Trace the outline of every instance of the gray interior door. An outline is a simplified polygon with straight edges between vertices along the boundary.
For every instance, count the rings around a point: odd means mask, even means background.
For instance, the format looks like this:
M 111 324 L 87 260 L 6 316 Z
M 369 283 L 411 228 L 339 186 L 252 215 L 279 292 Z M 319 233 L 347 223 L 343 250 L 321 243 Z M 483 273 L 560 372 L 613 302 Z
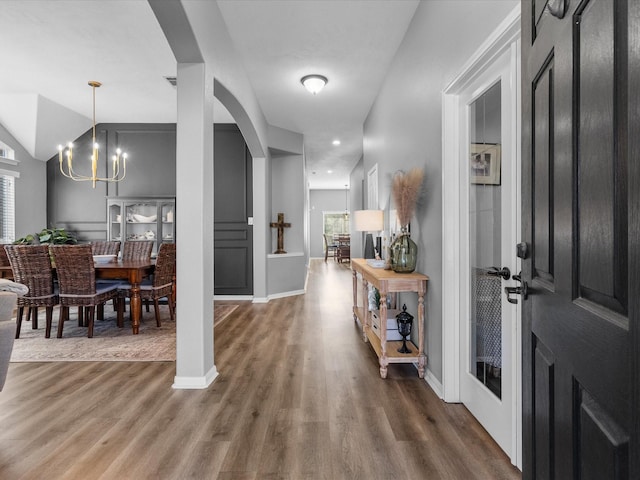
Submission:
M 523 237 L 530 248 L 523 266 L 523 279 L 529 283 L 530 297 L 523 304 L 523 478 L 550 479 L 607 479 L 640 478 L 638 439 L 639 398 L 638 335 L 639 306 L 638 243 L 640 239 L 639 98 L 638 90 L 640 50 L 640 2 L 634 0 L 528 1 L 522 2 L 523 192 Z
M 236 125 L 216 124 L 215 129 L 214 154 L 214 294 L 219 295 L 253 295 L 253 229 L 248 220 L 252 215 L 252 160 L 242 135 Z

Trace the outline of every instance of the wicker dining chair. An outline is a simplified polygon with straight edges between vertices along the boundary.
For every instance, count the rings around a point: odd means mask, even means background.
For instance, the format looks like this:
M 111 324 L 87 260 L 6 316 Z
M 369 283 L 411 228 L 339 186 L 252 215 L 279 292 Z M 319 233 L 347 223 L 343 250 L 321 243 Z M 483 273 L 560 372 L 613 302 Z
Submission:
M 120 250 L 121 245 L 121 241 L 91 241 L 92 251 L 93 255 L 118 255 Z
M 0 244 L 0 267 L 10 267 L 10 263 L 6 252 L 4 248 L 5 244 Z M 0 273 L 0 278 L 6 278 L 12 280 L 14 279 L 12 270 L 2 270 Z
M 28 286 L 29 292 L 17 300 L 17 317 L 15 339 L 19 338 L 20 334 L 23 316 L 25 307 L 28 307 L 27 318 L 31 317 L 33 330 L 38 328 L 38 307 L 46 307 L 46 318 L 45 337 L 50 338 L 52 322 L 53 307 L 58 304 L 59 300 L 55 290 L 53 272 L 48 245 L 5 245 L 3 249 L 6 253 L 14 273 L 14 281 Z
M 157 327 L 161 326 L 159 311 L 159 299 L 166 298 L 168 302 L 170 317 L 173 322 L 175 319 L 175 304 L 173 294 L 173 283 L 175 275 L 176 261 L 176 245 L 173 243 L 161 243 L 156 260 L 155 270 L 152 279 L 141 284 L 140 289 L 140 295 L 142 300 L 146 302 L 153 301 Z M 119 310 L 118 315 L 118 323 L 121 327 L 124 308 L 124 298 L 131 295 L 131 285 L 121 285 L 119 290 L 121 299 L 118 305 Z
M 147 260 L 151 258 L 153 248 L 155 241 L 151 240 L 128 240 L 130 241 L 125 241 L 122 247 L 122 260 Z
M 56 267 L 59 289 L 59 300 L 61 308 L 57 335 L 58 339 L 62 337 L 64 323 L 69 317 L 69 306 L 84 307 L 84 315 L 87 322 L 88 330 L 87 337 L 92 338 L 94 329 L 95 307 L 101 305 L 110 300 L 118 301 L 118 284 L 96 284 L 95 271 L 91 245 L 87 244 L 80 245 L 54 245 L 50 247 Z

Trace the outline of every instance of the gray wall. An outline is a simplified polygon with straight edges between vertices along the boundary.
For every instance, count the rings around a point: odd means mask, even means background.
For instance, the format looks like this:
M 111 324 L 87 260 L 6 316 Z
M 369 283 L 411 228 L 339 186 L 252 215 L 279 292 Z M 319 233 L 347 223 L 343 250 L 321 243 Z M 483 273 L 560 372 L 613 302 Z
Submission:
M 285 295 L 292 292 L 301 292 L 304 288 L 306 269 L 306 259 L 304 245 L 304 230 L 305 190 L 303 155 L 271 155 L 271 222 L 277 222 L 277 213 L 284 213 L 284 221 L 290 223 L 292 227 L 284 229 L 284 249 L 290 256 L 270 255 L 267 262 L 267 282 L 268 294 L 272 296 Z M 276 228 L 271 228 L 271 247 L 269 251 L 272 255 L 277 248 L 277 232 Z
M 20 177 L 15 180 L 15 229 L 16 239 L 31 233 L 38 232 L 47 226 L 47 192 L 46 163 L 33 158 L 4 127 L 0 124 L 0 141 L 15 150 L 15 159 L 20 160 L 19 166 L 0 164 L 1 169 L 19 171 Z M 51 150 L 56 150 L 54 145 Z
M 350 206 L 351 212 L 363 209 L 364 201 L 364 167 L 363 169 L 364 161 L 362 156 L 350 174 Z M 363 257 L 364 245 L 364 232 L 358 232 L 354 230 L 353 220 L 350 227 L 351 256 L 355 258 Z
M 440 382 L 442 378 L 442 322 L 447 320 L 442 318 L 442 204 L 447 195 L 441 189 L 442 133 L 442 92 L 482 42 L 517 4 L 517 0 L 485 1 L 481 0 L 433 1 L 420 2 L 414 17 L 364 125 L 364 173 L 378 163 L 380 209 L 388 209 L 391 177 L 396 170 L 422 166 L 425 172 L 424 194 L 411 225 L 412 237 L 419 247 L 418 270 L 430 276 L 426 301 L 426 353 L 428 357 L 428 369 Z M 413 298 L 406 294 L 408 307 L 415 311 Z
M 289 253 L 295 252 L 299 253 L 304 251 L 304 176 L 302 155 L 289 155 L 285 156 L 272 156 L 271 164 L 272 202 L 272 209 L 271 222 L 277 222 L 277 213 L 284 213 L 284 221 L 291 223 L 291 227 L 284 230 L 284 249 Z M 275 252 L 277 245 L 277 229 L 271 228 L 271 253 Z
M 344 190 L 319 190 L 310 190 L 310 210 L 309 214 L 310 230 L 310 257 L 324 258 L 324 252 L 322 234 L 323 236 L 323 212 L 344 212 L 347 201 Z

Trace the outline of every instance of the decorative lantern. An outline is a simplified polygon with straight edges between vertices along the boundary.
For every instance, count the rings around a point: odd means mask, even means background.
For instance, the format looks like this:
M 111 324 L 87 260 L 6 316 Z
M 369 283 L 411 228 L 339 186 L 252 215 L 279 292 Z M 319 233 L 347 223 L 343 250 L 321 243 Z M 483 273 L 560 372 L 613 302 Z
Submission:
M 406 341 L 407 337 L 411 335 L 413 321 L 414 317 L 406 311 L 406 304 L 403 304 L 402 311 L 396 317 L 397 325 L 399 334 L 403 337 L 403 343 L 401 347 L 397 351 L 401 353 L 410 353 L 412 352 L 410 348 L 408 348 Z

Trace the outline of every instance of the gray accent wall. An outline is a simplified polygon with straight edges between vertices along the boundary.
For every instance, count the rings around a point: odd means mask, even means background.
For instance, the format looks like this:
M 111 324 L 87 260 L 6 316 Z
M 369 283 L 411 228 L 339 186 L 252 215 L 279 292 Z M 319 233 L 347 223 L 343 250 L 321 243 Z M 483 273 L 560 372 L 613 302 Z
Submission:
M 49 224 L 75 232 L 81 241 L 105 240 L 107 236 L 106 225 L 106 196 L 138 197 L 143 196 L 176 196 L 175 180 L 176 172 L 176 135 L 175 124 L 100 124 L 96 126 L 98 144 L 106 147 L 100 152 L 101 158 L 98 175 L 105 176 L 109 174 L 105 159 L 114 154 L 117 146 L 128 153 L 126 177 L 122 182 L 114 183 L 98 182 L 94 190 L 89 182 L 76 182 L 62 176 L 59 171 L 57 154 L 47 162 L 47 179 L 48 185 L 47 206 Z M 75 164 L 79 159 L 88 158 L 91 135 L 90 130 L 74 142 L 78 146 L 74 154 Z
M 16 239 L 31 233 L 38 232 L 47 226 L 47 172 L 45 163 L 32 157 L 26 150 L 11 134 L 4 126 L 0 125 L 0 141 L 6 144 L 15 151 L 15 159 L 21 162 L 16 166 L 4 164 L 0 164 L 1 169 L 19 172 L 20 176 L 15 182 L 15 229 Z
M 448 320 L 442 318 L 442 206 L 448 194 L 442 191 L 442 91 L 453 79 L 478 47 L 517 4 L 517 0 L 475 1 L 434 1 L 420 2 L 404 39 L 390 66 L 387 76 L 364 124 L 364 173 L 378 163 L 379 190 L 379 208 L 388 211 L 390 203 L 390 191 L 391 177 L 396 170 L 423 167 L 425 172 L 424 192 L 411 225 L 411 233 L 419 248 L 418 270 L 430 277 L 425 305 L 426 309 L 426 353 L 428 357 L 428 370 L 438 381 L 442 382 L 442 323 Z

